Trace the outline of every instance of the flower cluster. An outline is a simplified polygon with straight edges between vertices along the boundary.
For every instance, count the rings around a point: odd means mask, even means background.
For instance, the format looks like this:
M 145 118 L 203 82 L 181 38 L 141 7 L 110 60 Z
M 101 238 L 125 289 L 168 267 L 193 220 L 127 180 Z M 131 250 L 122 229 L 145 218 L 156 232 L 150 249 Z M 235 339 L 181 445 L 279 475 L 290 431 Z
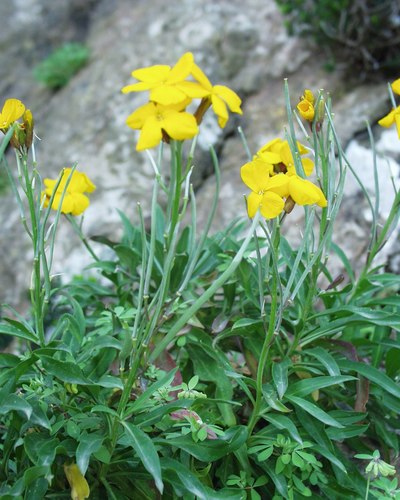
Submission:
M 192 138 L 198 134 L 198 126 L 210 105 L 218 118 L 219 127 L 224 128 L 229 118 L 228 108 L 231 112 L 242 114 L 241 101 L 237 94 L 227 87 L 222 85 L 212 85 L 206 75 L 195 63 L 192 53 L 186 52 L 173 67 L 166 65 L 156 65 L 135 70 L 131 75 L 139 81 L 124 87 L 121 92 L 125 93 L 143 91 L 149 91 L 149 102 L 140 107 L 129 116 L 126 122 L 129 127 L 141 131 L 136 148 L 138 151 L 154 147 L 162 140 L 168 141 L 170 138 L 179 141 Z M 197 109 L 193 114 L 187 111 L 187 107 L 191 104 L 194 99 L 201 99 Z
M 252 191 L 247 197 L 247 205 L 248 215 L 252 218 L 259 209 L 261 215 L 268 219 L 277 217 L 284 210 L 289 213 L 295 204 L 304 205 L 316 204 L 322 207 L 327 207 L 327 201 L 321 189 L 311 182 L 299 176 L 296 172 L 294 159 L 288 141 L 277 138 L 264 145 L 256 154 L 251 161 L 241 167 L 241 177 L 243 181 Z M 310 158 L 301 158 L 301 162 L 304 173 L 307 177 L 313 172 L 314 164 Z M 297 149 L 301 157 L 309 151 L 297 141 Z
M 51 208 L 58 211 L 61 202 L 61 212 L 67 214 L 71 214 L 76 216 L 81 214 L 89 207 L 89 198 L 83 193 L 92 193 L 96 188 L 95 186 L 85 174 L 69 168 L 64 168 L 61 174 L 61 180 L 44 179 L 45 189 L 42 194 L 42 198 L 45 208 L 49 205 L 52 196 L 54 195 Z
M 400 105 L 391 110 L 388 114 L 378 121 L 378 124 L 384 127 L 389 127 L 395 124 L 396 126 L 399 138 L 400 138 Z M 400 78 L 396 80 L 391 84 L 392 91 L 396 94 L 400 95 Z
M 25 108 L 25 106 L 19 99 L 11 98 L 6 100 L 0 113 L 0 129 L 4 134 L 16 123 L 15 131 L 10 141 L 12 145 L 15 149 L 21 150 L 22 146 L 28 149 L 31 146 L 33 138 L 33 117 L 31 111 Z M 17 121 L 22 117 L 22 123 Z

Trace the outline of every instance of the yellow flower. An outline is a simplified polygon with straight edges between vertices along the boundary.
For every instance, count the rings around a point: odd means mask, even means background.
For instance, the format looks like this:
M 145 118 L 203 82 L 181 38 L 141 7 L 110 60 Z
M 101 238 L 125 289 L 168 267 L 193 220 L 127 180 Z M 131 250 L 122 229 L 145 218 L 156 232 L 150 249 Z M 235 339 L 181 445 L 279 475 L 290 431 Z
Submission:
M 2 109 L 0 113 L 0 130 L 6 132 L 9 127 L 24 114 L 25 108 L 24 104 L 18 99 L 11 98 L 6 100 Z
M 327 207 L 327 201 L 321 189 L 308 180 L 302 178 L 295 174 L 291 175 L 290 174 L 286 174 L 289 180 L 288 185 L 288 191 L 289 195 L 297 204 L 302 206 L 307 205 L 316 204 L 322 207 Z
M 284 173 L 288 172 L 294 174 L 296 173 L 294 161 L 288 141 L 277 138 L 264 145 L 257 153 L 260 157 L 265 157 L 266 153 L 275 155 L 275 160 L 271 162 L 274 164 L 274 172 L 277 173 L 283 172 Z M 312 160 L 308 158 L 302 158 L 301 161 L 305 175 L 308 176 L 313 172 L 314 164 Z M 309 152 L 306 147 L 299 142 L 297 142 L 297 147 L 298 151 L 301 156 L 306 154 Z
M 202 97 L 207 95 L 207 91 L 203 89 L 200 85 L 193 82 L 191 86 L 185 85 L 189 82 L 185 82 L 186 78 L 190 75 L 194 64 L 193 54 L 187 51 L 178 61 L 172 69 L 169 65 L 155 65 L 148 67 L 138 69 L 132 72 L 132 76 L 140 81 L 134 84 L 128 85 L 122 88 L 123 93 L 135 92 L 149 90 L 150 94 L 149 100 L 166 106 L 179 103 L 187 99 L 187 97 Z
M 129 116 L 126 122 L 129 127 L 142 130 L 136 148 L 139 151 L 154 147 L 162 140 L 164 131 L 170 138 L 177 140 L 189 139 L 198 134 L 198 127 L 195 117 L 189 113 L 184 111 L 189 99 L 177 105 L 163 106 L 151 102 L 144 105 L 139 108 Z
M 80 471 L 77 465 L 74 463 L 69 465 L 65 464 L 64 467 L 64 471 L 71 489 L 71 500 L 84 500 L 87 498 L 89 498 L 90 492 L 89 486 L 85 478 Z
M 400 96 L 400 78 L 391 83 L 391 87 L 394 93 L 399 94 Z
M 241 100 L 237 94 L 228 87 L 221 85 L 215 85 L 213 86 L 202 70 L 195 64 L 193 64 L 191 74 L 199 83 L 207 93 L 203 98 L 210 101 L 212 108 L 218 119 L 218 123 L 221 128 L 224 128 L 229 118 L 228 109 L 232 112 L 242 115 L 241 104 Z M 189 87 L 193 82 L 187 82 L 187 83 Z
M 72 168 L 65 168 L 62 173 L 62 177 L 55 193 L 51 208 L 55 210 L 58 210 L 65 189 L 66 189 L 61 208 L 61 212 L 67 214 L 71 213 L 71 214 L 76 216 L 81 214 L 89 207 L 89 198 L 82 193 L 91 193 L 97 188 L 84 173 L 75 170 L 72 174 L 67 187 L 66 186 L 71 173 Z M 58 180 L 54 180 L 46 178 L 44 181 L 45 189 L 42 194 L 42 198 L 44 201 L 44 207 L 48 206 Z
M 397 106 L 397 107 L 393 109 L 384 117 L 378 121 L 378 124 L 384 127 L 389 127 L 393 125 L 394 124 L 396 124 L 396 126 L 399 138 L 400 138 L 400 106 Z
M 315 114 L 314 107 L 312 103 L 307 99 L 303 99 L 297 104 L 297 108 L 302 118 L 308 121 L 312 122 L 314 118 Z
M 247 198 L 247 208 L 249 217 L 253 217 L 258 209 L 265 218 L 273 218 L 280 214 L 283 209 L 289 213 L 295 204 L 304 205 L 316 204 L 322 207 L 327 207 L 327 201 L 321 189 L 308 180 L 303 179 L 296 174 L 293 158 L 287 141 L 278 138 L 269 142 L 260 149 L 251 161 L 241 167 L 241 177 L 243 181 L 252 191 Z M 302 159 L 303 166 L 308 176 L 311 172 L 313 167 L 311 160 Z M 301 155 L 309 152 L 302 144 L 297 143 L 298 150 Z
M 310 89 L 305 89 L 304 92 L 303 97 L 302 95 L 301 100 L 306 100 L 312 104 L 314 104 L 315 100 L 313 93 Z
M 270 169 L 267 163 L 261 162 L 252 162 L 247 163 L 241 167 L 241 176 L 242 180 L 252 191 L 247 198 L 247 208 L 249 217 L 253 218 L 259 209 L 262 216 L 268 219 L 274 218 L 282 212 L 284 205 L 283 197 L 287 190 L 289 179 L 285 174 L 276 175 L 270 178 L 269 173 Z

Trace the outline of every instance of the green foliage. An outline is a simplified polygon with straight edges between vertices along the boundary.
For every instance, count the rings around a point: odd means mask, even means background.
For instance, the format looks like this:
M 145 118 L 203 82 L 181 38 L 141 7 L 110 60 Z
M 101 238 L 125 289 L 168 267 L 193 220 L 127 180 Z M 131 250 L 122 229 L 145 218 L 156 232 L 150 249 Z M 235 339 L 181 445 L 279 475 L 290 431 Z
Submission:
M 288 32 L 292 34 L 298 34 L 312 39 L 321 48 L 325 49 L 327 56 L 326 68 L 334 69 L 336 63 L 345 66 L 354 77 L 358 75 L 364 78 L 371 73 L 383 70 L 389 75 L 395 74 L 399 65 L 400 41 L 399 6 L 397 0 L 369 0 L 363 1 L 341 0 L 275 0 L 285 16 Z
M 75 74 L 83 67 L 87 64 L 89 57 L 89 49 L 85 46 L 79 43 L 68 43 L 57 49 L 38 65 L 34 68 L 34 75 L 37 80 L 49 88 L 55 90 L 64 87 Z
M 88 482 L 93 498 L 233 499 L 368 498 L 368 489 L 375 498 L 398 498 L 398 482 L 387 478 L 400 451 L 398 428 L 400 394 L 398 358 L 400 323 L 399 277 L 374 267 L 373 261 L 399 217 L 399 190 L 386 223 L 378 225 L 378 205 L 372 202 L 372 227 L 366 263 L 358 274 L 342 250 L 331 242 L 333 225 L 340 206 L 346 170 L 328 107 L 323 131 L 313 129 L 308 144 L 315 151 L 321 182 L 328 199 L 327 208 L 305 207 L 304 239 L 294 248 L 281 234 L 280 224 L 290 223 L 290 215 L 264 222 L 257 215 L 245 233 L 248 221 L 236 221 L 218 234 L 196 236 L 195 198 L 190 186 L 190 159 L 184 163 L 180 144 L 172 143 L 172 161 L 166 177 L 156 176 L 153 192 L 150 228 L 146 228 L 140 206 L 135 223 L 121 213 L 122 237 L 117 242 L 98 236 L 96 242 L 107 247 L 110 259 L 101 261 L 83 238 L 94 259 L 92 266 L 102 279 L 78 277 L 68 283 L 48 287 L 49 264 L 47 257 L 53 250 L 55 234 L 44 231 L 49 213 L 39 203 L 40 197 L 29 183 L 22 186 L 35 209 L 30 214 L 37 230 L 36 251 L 40 258 L 33 279 L 33 318 L 9 317 L 0 322 L 0 333 L 17 338 L 20 353 L 0 353 L 0 498 L 68 498 L 64 466 L 75 463 Z M 325 256 L 333 252 L 342 260 L 346 275 L 342 284 L 331 276 Z M 40 180 L 19 155 L 18 166 L 28 179 Z M 373 461 L 365 475 L 355 463 L 354 457 Z M 183 223 L 189 195 L 193 204 L 190 224 Z M 164 189 L 168 199 L 165 209 L 158 202 L 158 190 Z M 213 153 L 218 198 L 219 166 Z M 291 144 L 296 144 L 294 125 L 290 120 Z M 213 204 L 206 226 L 210 225 L 217 202 Z M 72 220 L 73 228 L 82 236 L 81 227 Z M 167 170 L 159 161 L 157 173 Z

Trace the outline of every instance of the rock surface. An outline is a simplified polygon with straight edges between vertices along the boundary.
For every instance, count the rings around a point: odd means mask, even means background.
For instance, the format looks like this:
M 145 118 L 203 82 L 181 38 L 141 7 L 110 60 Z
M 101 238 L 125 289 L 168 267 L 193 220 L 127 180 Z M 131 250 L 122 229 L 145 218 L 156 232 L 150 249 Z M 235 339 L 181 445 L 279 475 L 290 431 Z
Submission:
M 60 0 L 14 0 L 0 3 L 0 19 L 7 19 L 0 38 L 3 59 L 0 82 L 0 102 L 9 97 L 19 97 L 32 109 L 36 120 L 36 132 L 40 139 L 36 147 L 39 167 L 44 177 L 56 177 L 61 168 L 75 163 L 93 179 L 97 189 L 85 217 L 84 229 L 87 234 L 104 234 L 114 238 L 120 229 L 117 208 L 136 218 L 136 202 L 141 201 L 144 211 L 148 212 L 153 171 L 146 156 L 135 151 L 135 134 L 125 124 L 126 117 L 143 101 L 143 96 L 134 94 L 122 95 L 119 89 L 132 81 L 130 74 L 133 69 L 157 63 L 172 64 L 186 51 L 192 51 L 198 63 L 215 83 L 227 84 L 243 97 L 244 116 L 239 119 L 232 119 L 223 133 L 216 127 L 213 119 L 209 119 L 199 138 L 200 150 L 196 158 L 195 182 L 198 187 L 199 219 L 205 220 L 215 183 L 207 150 L 211 143 L 219 153 L 222 171 L 221 200 L 214 228 L 218 229 L 244 212 L 242 198 L 245 188 L 239 178 L 239 168 L 247 159 L 235 128 L 241 124 L 252 152 L 268 140 L 281 135 L 287 121 L 283 93 L 283 79 L 288 77 L 293 105 L 305 87 L 330 90 L 334 100 L 335 118 L 343 145 L 349 143 L 347 153 L 365 173 L 369 149 L 352 138 L 365 128 L 365 118 L 372 124 L 390 108 L 384 84 L 349 88 L 338 73 L 329 74 L 323 71 L 319 53 L 297 38 L 291 38 L 286 34 L 281 16 L 274 1 L 250 0 L 244 6 L 242 1 L 183 0 L 178 2 L 115 0 Z M 17 210 L 10 194 L 0 196 L 2 222 L 0 248 L 1 300 L 20 305 L 29 282 L 30 249 L 19 223 Z M 53 49 L 67 41 L 80 41 L 87 44 L 91 52 L 90 62 L 60 91 L 53 93 L 34 82 L 31 68 Z M 63 223 L 60 228 L 53 272 L 68 275 L 79 272 L 90 260 L 68 226 Z M 345 209 L 338 225 L 338 242 L 359 241 L 362 249 L 368 234 L 368 215 L 361 214 L 353 202 L 358 196 L 358 186 L 349 181 Z M 400 144 L 392 131 L 382 134 L 378 143 L 381 151 L 391 157 L 391 163 L 397 178 Z M 386 211 L 388 181 L 382 177 L 382 209 Z M 349 248 L 356 259 L 360 251 L 351 242 Z

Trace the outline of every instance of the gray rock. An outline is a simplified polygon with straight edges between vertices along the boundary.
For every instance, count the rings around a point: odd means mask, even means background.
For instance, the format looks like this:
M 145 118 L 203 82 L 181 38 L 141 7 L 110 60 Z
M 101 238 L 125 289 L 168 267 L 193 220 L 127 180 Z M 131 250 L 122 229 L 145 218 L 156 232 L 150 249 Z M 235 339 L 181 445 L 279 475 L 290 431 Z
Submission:
M 116 238 L 120 232 L 118 208 L 137 221 L 136 204 L 139 200 L 148 214 L 153 172 L 146 155 L 135 151 L 136 134 L 125 125 L 126 117 L 147 98 L 136 94 L 121 95 L 120 88 L 132 81 L 130 74 L 133 69 L 157 63 L 172 64 L 187 50 L 194 52 L 196 60 L 214 83 L 227 84 L 243 97 L 244 117 L 230 121 L 226 129 L 221 132 L 212 116 L 207 116 L 199 138 L 199 150 L 195 159 L 194 183 L 202 186 L 197 195 L 200 222 L 205 220 L 215 184 L 208 149 L 209 145 L 216 147 L 220 157 L 222 172 L 221 200 L 214 229 L 222 228 L 233 218 L 244 214 L 242 195 L 246 190 L 240 181 L 239 168 L 247 159 L 235 128 L 241 124 L 252 152 L 269 139 L 281 134 L 287 121 L 283 95 L 283 78 L 288 76 L 293 105 L 305 87 L 330 89 L 332 95 L 345 96 L 334 106 L 343 139 L 348 142 L 358 130 L 363 130 L 364 116 L 373 121 L 387 112 L 387 97 L 381 97 L 383 86 L 346 90 L 339 73 L 329 74 L 322 72 L 320 57 L 299 39 L 287 37 L 276 3 L 260 0 L 240 1 L 183 0 L 179 2 L 115 0 L 59 0 L 15 0 L 0 3 L 0 19 L 6 19 L 0 37 L 2 60 L 0 87 L 1 101 L 8 97 L 20 97 L 33 111 L 36 121 L 36 132 L 40 139 L 36 147 L 42 177 L 56 177 L 61 168 L 78 162 L 78 168 L 86 172 L 97 186 L 85 218 L 84 228 L 87 235 L 102 234 Z M 17 211 L 10 195 L 0 197 L 0 209 L 8 224 L 3 224 L 0 241 L 2 284 L 0 298 L 18 305 L 29 284 L 30 250 L 18 221 Z M 84 41 L 91 50 L 90 62 L 60 91 L 53 93 L 40 86 L 32 77 L 32 67 L 59 45 L 70 40 Z M 88 262 L 88 257 L 63 220 L 59 232 L 53 272 L 67 277 L 81 270 Z M 368 98 L 372 90 L 376 99 Z

